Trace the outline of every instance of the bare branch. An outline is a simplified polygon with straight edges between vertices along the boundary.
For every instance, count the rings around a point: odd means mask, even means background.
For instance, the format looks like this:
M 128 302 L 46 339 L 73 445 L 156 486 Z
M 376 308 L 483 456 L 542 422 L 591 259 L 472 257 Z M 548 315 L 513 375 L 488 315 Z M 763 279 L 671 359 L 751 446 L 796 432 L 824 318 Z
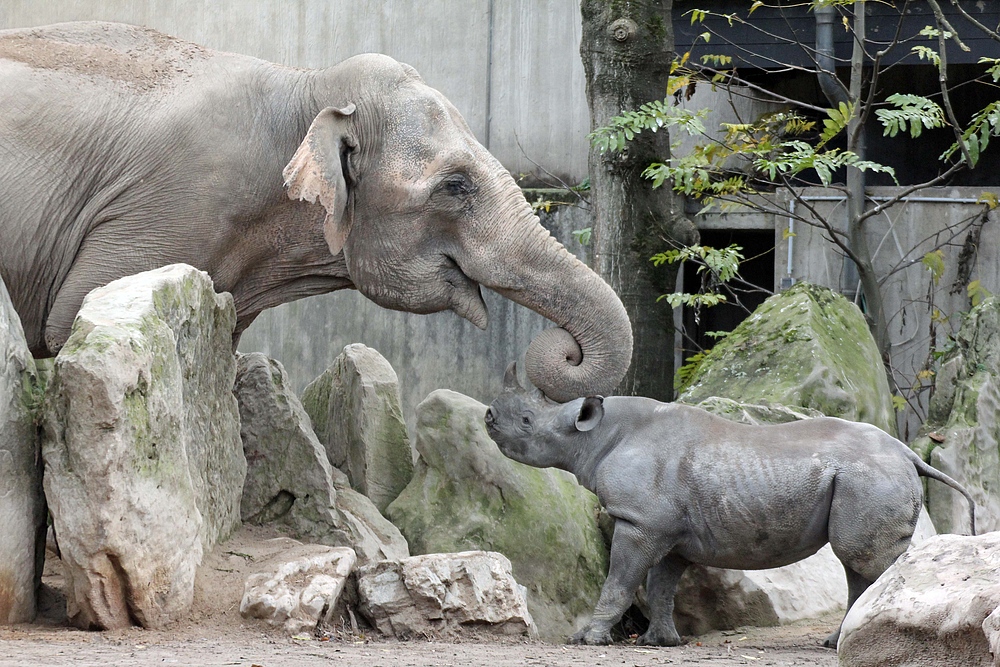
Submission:
M 967 21 L 992 39 L 996 41 L 1000 42 L 1000 34 L 984 25 L 968 13 L 960 4 L 958 0 L 951 0 L 951 3 Z

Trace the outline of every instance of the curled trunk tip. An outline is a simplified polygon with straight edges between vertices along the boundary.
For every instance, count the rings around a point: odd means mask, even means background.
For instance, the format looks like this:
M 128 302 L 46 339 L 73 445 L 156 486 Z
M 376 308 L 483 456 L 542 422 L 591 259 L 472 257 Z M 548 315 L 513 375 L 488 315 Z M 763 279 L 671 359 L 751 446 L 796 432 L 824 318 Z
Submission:
M 612 394 L 630 365 L 632 350 L 632 334 L 628 327 L 624 331 L 610 338 L 614 343 L 598 352 L 585 353 L 573 335 L 564 328 L 551 328 L 542 332 L 532 340 L 525 355 L 526 372 L 530 382 L 552 400 L 564 403 L 583 396 Z

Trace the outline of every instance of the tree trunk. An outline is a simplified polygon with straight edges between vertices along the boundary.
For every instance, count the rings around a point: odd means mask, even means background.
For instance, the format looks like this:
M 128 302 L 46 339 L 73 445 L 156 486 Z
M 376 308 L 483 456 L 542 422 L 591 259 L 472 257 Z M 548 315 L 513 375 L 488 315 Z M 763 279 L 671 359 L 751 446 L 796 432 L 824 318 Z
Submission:
M 674 326 L 672 309 L 655 298 L 676 288 L 676 268 L 667 266 L 654 268 L 648 258 L 667 247 L 671 239 L 686 244 L 697 242 L 697 229 L 680 214 L 679 203 L 667 186 L 655 190 L 640 174 L 649 164 L 669 158 L 669 139 L 666 132 L 640 134 L 622 153 L 602 153 L 591 147 L 589 162 L 591 198 L 595 219 L 592 235 L 595 271 L 618 293 L 631 319 L 634 336 L 632 365 L 616 392 L 623 395 L 641 395 L 663 400 L 673 399 Z M 592 128 L 606 125 L 612 117 L 664 96 L 673 55 L 672 0 L 581 0 L 583 27 L 581 48 Z

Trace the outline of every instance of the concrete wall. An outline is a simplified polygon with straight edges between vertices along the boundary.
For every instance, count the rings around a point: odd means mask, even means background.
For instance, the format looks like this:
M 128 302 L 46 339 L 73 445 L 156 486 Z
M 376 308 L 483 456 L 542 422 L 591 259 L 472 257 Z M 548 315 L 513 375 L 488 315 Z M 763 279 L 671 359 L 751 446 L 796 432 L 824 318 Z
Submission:
M 463 114 L 479 140 L 515 174 L 550 172 L 573 185 L 586 178 L 589 119 L 585 94 L 585 78 L 578 50 L 582 31 L 579 0 L 424 0 L 417 2 L 398 0 L 105 0 L 1 0 L 0 29 L 35 26 L 65 21 L 102 20 L 142 24 L 212 48 L 250 55 L 293 66 L 321 68 L 362 52 L 383 52 L 415 67 L 429 84 L 441 90 Z

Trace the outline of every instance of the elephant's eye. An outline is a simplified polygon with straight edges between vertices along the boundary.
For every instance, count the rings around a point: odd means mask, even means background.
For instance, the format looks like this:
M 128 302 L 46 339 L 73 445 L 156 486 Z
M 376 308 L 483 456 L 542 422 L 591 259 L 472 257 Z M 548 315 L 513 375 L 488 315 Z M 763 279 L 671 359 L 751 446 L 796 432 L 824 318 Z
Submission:
M 448 176 L 442 182 L 441 186 L 446 194 L 457 197 L 471 195 L 476 189 L 465 174 L 456 173 Z

